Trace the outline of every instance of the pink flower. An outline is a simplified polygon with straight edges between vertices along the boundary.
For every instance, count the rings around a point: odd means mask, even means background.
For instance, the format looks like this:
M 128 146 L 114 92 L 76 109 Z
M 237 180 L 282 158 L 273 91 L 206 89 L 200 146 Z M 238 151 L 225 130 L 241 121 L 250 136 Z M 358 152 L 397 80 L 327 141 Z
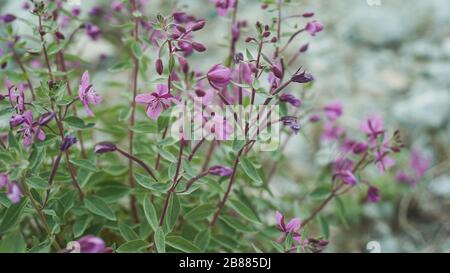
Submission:
M 153 120 L 157 120 L 161 113 L 165 110 L 169 108 L 172 102 L 177 104 L 178 102 L 172 95 L 168 93 L 168 89 L 167 85 L 163 84 L 158 84 L 155 92 L 137 95 L 135 99 L 136 103 L 147 105 L 147 109 L 146 111 L 148 116 Z
M 111 252 L 111 249 L 107 247 L 105 243 L 101 238 L 90 235 L 86 235 L 76 241 L 79 243 L 80 249 L 80 253 L 104 253 Z
M 224 177 L 228 177 L 232 175 L 233 170 L 231 168 L 223 166 L 218 165 L 210 167 L 209 172 L 210 174 Z
M 339 139 L 344 132 L 344 130 L 340 127 L 337 125 L 333 123 L 325 123 L 323 129 L 323 131 L 321 135 L 321 139 L 324 140 L 332 141 L 335 140 L 339 140 Z
M 378 137 L 379 136 L 384 134 L 384 123 L 382 118 L 381 115 L 377 114 L 368 118 L 367 120 L 360 125 L 360 130 L 365 133 L 368 137 L 371 145 L 376 145 L 376 141 Z
M 380 196 L 379 189 L 375 187 L 371 186 L 369 186 L 367 193 L 367 199 L 369 202 L 376 203 L 380 201 Z
M 321 22 L 314 20 L 315 21 L 308 22 L 306 26 L 305 25 L 305 29 L 311 36 L 315 36 L 317 34 L 315 33 L 321 32 L 324 28 L 323 24 Z
M 27 147 L 32 143 L 34 135 L 35 136 L 36 136 L 38 140 L 42 141 L 45 140 L 46 136 L 44 132 L 40 127 L 38 123 L 34 123 L 33 120 L 33 115 L 31 111 L 26 111 L 23 115 L 24 119 L 25 119 L 21 127 L 18 132 L 22 134 L 24 138 L 23 143 L 24 146 Z
M 356 184 L 358 180 L 357 179 L 353 173 L 353 163 L 351 160 L 344 158 L 339 158 L 334 162 L 333 166 L 334 170 L 333 175 L 333 181 L 337 179 L 341 179 L 345 184 L 350 185 L 354 185 Z
M 11 106 L 15 107 L 20 114 L 24 112 L 25 108 L 25 98 L 24 91 L 25 87 L 23 84 L 19 84 L 17 87 L 11 83 L 10 79 L 6 79 L 5 82 L 6 87 L 8 91 L 9 99 Z
M 389 157 L 388 155 L 389 153 L 381 148 L 375 152 L 375 159 L 376 165 L 381 173 L 383 173 L 390 168 L 395 165 L 395 160 Z
M 83 104 L 86 111 L 89 116 L 94 116 L 94 114 L 88 105 L 93 104 L 95 105 L 98 104 L 102 101 L 102 98 L 97 94 L 92 85 L 90 82 L 89 72 L 85 71 L 82 76 L 80 85 L 79 86 L 79 90 L 78 92 L 79 98 L 82 103 Z
M 207 73 L 207 77 L 209 82 L 212 87 L 216 89 L 220 89 L 227 86 L 230 83 L 232 74 L 230 69 L 222 65 L 218 64 L 215 64 Z
M 219 16 L 226 16 L 230 10 L 232 10 L 234 7 L 235 9 L 236 1 L 237 0 L 211 0 L 212 3 L 214 3 Z
M 124 3 L 123 5 L 122 1 L 117 0 L 115 1 L 111 4 L 112 11 L 113 9 L 116 12 L 121 12 L 124 7 Z
M 6 186 L 8 182 L 9 181 L 8 176 L 7 174 L 0 174 L 0 188 L 2 188 Z
M 281 232 L 283 232 L 281 239 L 285 238 L 289 233 L 293 233 L 293 239 L 299 243 L 301 243 L 301 237 L 299 233 L 299 231 L 301 227 L 301 222 L 300 218 L 294 218 L 289 221 L 287 225 L 285 223 L 284 215 L 282 214 L 278 211 L 276 211 L 276 222 Z
M 8 174 L 0 174 L 0 189 L 6 187 L 7 190 L 6 195 L 9 200 L 14 204 L 20 202 L 21 196 L 22 196 L 21 191 L 17 183 L 9 181 L 9 179 Z
M 329 120 L 333 122 L 343 114 L 343 107 L 341 103 L 339 102 L 334 102 L 327 104 L 324 108 L 325 115 L 326 115 Z
M 419 179 L 423 177 L 430 167 L 431 161 L 430 159 L 426 158 L 421 154 L 419 150 L 415 149 L 412 150 L 410 157 L 410 166 L 414 171 L 417 178 Z
M 7 194 L 6 194 L 9 200 L 14 204 L 19 203 L 22 195 L 21 191 L 17 183 L 13 182 L 12 182 L 7 185 Z
M 239 74 L 241 78 L 243 81 L 244 82 L 250 85 L 254 84 L 253 83 L 253 75 L 252 68 L 251 64 L 243 62 L 240 62 L 239 67 Z
M 229 122 L 226 118 L 221 115 L 217 113 L 216 113 L 205 123 L 204 127 L 208 135 L 210 134 L 214 135 L 215 139 L 218 140 L 225 140 L 229 139 L 229 136 L 233 134 L 234 130 L 233 124 Z

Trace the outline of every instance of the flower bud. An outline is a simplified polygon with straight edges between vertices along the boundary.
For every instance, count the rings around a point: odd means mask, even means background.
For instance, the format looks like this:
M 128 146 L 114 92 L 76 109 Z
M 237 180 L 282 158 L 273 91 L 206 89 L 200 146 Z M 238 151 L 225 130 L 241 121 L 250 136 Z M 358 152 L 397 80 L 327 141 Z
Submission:
M 65 37 L 61 32 L 57 31 L 55 34 L 56 38 L 60 40 L 64 40 L 65 38 Z
M 192 48 L 197 51 L 199 52 L 203 52 L 207 49 L 206 48 L 203 44 L 196 42 L 192 42 Z
M 217 165 L 210 168 L 208 172 L 212 175 L 215 175 L 224 177 L 228 177 L 232 175 L 233 171 L 232 169 L 228 167 L 222 166 Z
M 40 117 L 38 122 L 40 126 L 44 126 L 50 122 L 55 116 L 55 113 L 53 112 L 49 112 L 45 113 Z
M 230 69 L 222 65 L 218 64 L 216 64 L 208 71 L 207 76 L 208 80 L 212 87 L 216 88 L 214 89 L 219 89 L 225 87 L 230 83 L 231 79 L 231 74 L 232 74 Z
M 156 71 L 159 75 L 162 75 L 163 71 L 164 67 L 163 69 L 163 64 L 161 59 L 159 58 L 158 58 L 155 63 L 155 67 Z
M 300 47 L 300 48 L 299 52 L 303 53 L 307 51 L 309 47 L 309 44 L 307 43 L 303 45 Z
M 61 145 L 60 146 L 60 150 L 63 151 L 67 151 L 73 145 L 77 142 L 77 140 L 73 135 L 69 135 L 65 137 Z
M 197 22 L 191 26 L 191 30 L 193 31 L 197 31 L 203 29 L 206 23 L 206 21 L 205 20 L 201 20 Z
M 95 147 L 94 150 L 96 154 L 100 154 L 104 153 L 113 152 L 117 150 L 117 147 L 113 144 L 109 142 L 100 142 L 102 143 L 98 143 Z
M 183 72 L 184 73 L 188 73 L 189 69 L 189 65 L 187 61 L 184 57 L 179 57 L 178 60 L 181 68 Z
M 314 79 L 313 75 L 310 74 L 305 71 L 302 72 L 292 76 L 292 81 L 298 83 L 308 83 L 314 80 Z

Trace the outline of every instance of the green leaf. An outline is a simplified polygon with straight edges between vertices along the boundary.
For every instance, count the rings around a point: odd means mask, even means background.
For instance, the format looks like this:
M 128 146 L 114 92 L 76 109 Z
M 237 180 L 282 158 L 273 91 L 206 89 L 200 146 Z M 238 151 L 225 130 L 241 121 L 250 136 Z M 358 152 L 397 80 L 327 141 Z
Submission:
M 42 178 L 38 176 L 33 176 L 29 178 L 27 182 L 30 186 L 31 187 L 37 189 L 44 190 L 49 188 L 49 186 L 48 181 L 47 181 Z
M 169 201 L 169 205 L 167 211 L 167 213 L 165 223 L 169 231 L 171 231 L 175 225 L 178 219 L 180 211 L 180 205 L 178 197 L 176 195 L 172 194 Z
M 16 226 L 20 220 L 21 217 L 25 207 L 28 202 L 28 198 L 22 198 L 20 202 L 16 204 L 13 204 L 8 208 L 4 214 L 0 224 L 0 234 L 4 234 L 12 228 Z
M 117 220 L 114 212 L 107 204 L 104 200 L 99 197 L 95 196 L 91 196 L 86 198 L 85 197 L 84 203 L 88 210 L 97 215 L 104 217 L 109 220 L 113 221 Z
M 249 160 L 245 158 L 241 158 L 240 160 L 242 168 L 249 178 L 250 178 L 258 185 L 262 185 L 263 183 L 262 179 L 259 175 L 256 169 L 250 160 Z
M 193 221 L 204 220 L 212 214 L 215 210 L 215 208 L 213 206 L 206 204 L 198 206 L 197 206 L 192 209 L 185 214 L 183 218 L 189 221 Z
M 139 240 L 139 237 L 133 229 L 126 224 L 120 221 L 118 225 L 120 233 L 122 236 L 126 241 L 130 241 Z
M 57 53 L 62 49 L 64 48 L 65 44 L 63 43 L 53 43 L 49 45 L 47 49 L 47 53 L 50 57 L 51 56 Z
M 9 234 L 3 237 L 0 241 L 0 253 L 25 253 L 26 251 L 26 243 L 20 231 L 16 231 L 14 232 Z
M 142 51 L 141 47 L 137 41 L 132 41 L 131 46 L 131 50 L 133 54 L 137 59 L 141 59 L 143 54 L 142 55 Z
M 316 200 L 322 200 L 327 198 L 331 192 L 332 190 L 331 186 L 327 185 L 325 185 L 317 188 L 310 194 L 311 198 L 315 199 Z
M 133 241 L 127 242 L 123 244 L 118 248 L 117 248 L 116 252 L 121 253 L 137 253 L 142 252 L 148 248 L 149 247 L 149 243 L 143 240 L 135 240 Z
M 8 143 L 9 147 L 15 150 L 16 151 L 20 151 L 21 149 L 19 144 L 16 138 L 13 134 L 11 130 L 8 134 Z
M 81 237 L 84 233 L 89 224 L 92 219 L 89 215 L 84 215 L 80 217 L 77 217 L 75 221 L 73 226 L 73 230 L 74 238 L 76 238 Z
M 154 240 L 158 253 L 165 253 L 165 234 L 161 227 L 158 227 L 156 231 L 154 236 Z
M 240 201 L 236 199 L 230 199 L 228 205 L 232 208 L 239 214 L 248 220 L 255 223 L 260 223 L 259 219 L 253 211 L 253 210 Z
M 208 246 L 211 239 L 211 230 L 208 228 L 199 232 L 196 236 L 194 240 L 194 244 L 202 250 L 205 250 Z
M 239 232 L 250 233 L 255 231 L 251 226 L 243 224 L 236 219 L 235 218 L 224 215 L 223 214 L 220 218 L 223 222 L 235 230 Z
M 329 228 L 329 224 L 327 220 L 324 217 L 318 216 L 322 232 L 326 240 L 327 239 L 329 238 L 330 229 Z
M 64 122 L 68 125 L 75 128 L 82 129 L 90 128 L 94 126 L 95 124 L 96 123 L 91 123 L 85 124 L 85 123 L 81 118 L 73 116 L 69 116 L 64 119 Z
M 123 61 L 116 63 L 107 70 L 112 73 L 124 71 L 132 68 L 133 64 L 132 64 L 131 60 L 125 60 L 127 61 Z
M 76 166 L 77 166 L 84 169 L 92 172 L 96 172 L 97 170 L 97 169 L 94 162 L 91 161 L 86 159 L 73 159 L 69 161 Z
M 171 74 L 175 66 L 175 62 L 174 55 L 172 54 L 170 55 L 169 64 L 169 75 Z
M 150 201 L 149 198 L 145 198 L 143 202 L 143 208 L 145 216 L 148 222 L 154 231 L 156 231 L 159 225 L 158 218 L 156 212 L 156 211 L 153 205 Z
M 201 250 L 189 241 L 182 237 L 178 236 L 167 236 L 166 239 L 166 244 L 174 248 L 183 252 L 190 253 L 197 253 L 201 252 Z

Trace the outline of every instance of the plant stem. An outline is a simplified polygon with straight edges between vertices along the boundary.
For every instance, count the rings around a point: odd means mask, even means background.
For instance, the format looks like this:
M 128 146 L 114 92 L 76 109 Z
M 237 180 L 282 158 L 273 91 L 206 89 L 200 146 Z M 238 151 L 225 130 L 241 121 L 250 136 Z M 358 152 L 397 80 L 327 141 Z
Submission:
M 137 94 L 137 90 L 139 67 L 139 60 L 133 54 L 133 61 L 134 65 L 132 75 L 132 90 L 133 98 L 131 108 L 131 115 L 129 120 L 130 126 L 128 133 L 129 145 L 129 155 L 133 156 L 134 134 L 133 128 L 135 124 L 135 120 L 136 104 L 135 98 Z M 130 204 L 133 218 L 136 223 L 139 223 L 139 216 L 137 212 L 137 206 L 135 197 L 131 195 Z M 133 175 L 133 161 L 130 157 L 129 162 L 129 184 L 131 188 L 135 188 L 135 183 Z M 138 20 L 134 18 L 134 23 L 133 38 L 138 42 Z M 131 0 L 132 11 L 134 12 L 136 9 L 136 4 L 135 0 Z
M 25 193 L 31 201 L 34 208 L 38 215 L 47 235 L 52 242 L 57 251 L 61 250 L 61 247 L 52 234 L 45 216 L 42 210 L 39 209 L 39 207 L 38 203 L 34 200 L 26 182 L 25 181 L 22 185 L 25 191 Z
M 53 180 L 56 174 L 62 156 L 62 152 L 60 150 L 53 164 L 50 175 L 49 174 L 48 183 L 50 187 L 53 183 Z M 50 193 L 50 189 L 49 188 L 46 192 L 46 196 L 41 207 L 41 210 L 45 208 L 49 198 Z
M 184 147 L 184 142 L 183 138 L 180 142 L 179 154 L 177 164 L 176 171 L 171 188 L 169 189 L 166 197 L 164 203 L 159 223 L 159 226 L 162 227 L 164 223 L 165 215 L 166 217 L 169 202 L 171 195 L 175 190 L 178 184 L 178 177 L 182 160 L 183 151 Z
M 42 45 L 44 56 L 46 63 L 46 64 L 48 71 L 49 76 L 51 81 L 54 82 L 54 79 L 48 55 L 44 37 L 45 33 L 42 26 L 42 19 L 41 15 L 38 15 L 38 21 L 39 27 L 38 31 L 40 35 L 40 38 Z
M 60 68 L 60 70 L 65 73 L 64 74 L 63 78 L 66 83 L 68 95 L 72 98 L 72 92 L 69 80 L 67 74 L 67 70 L 65 64 L 64 52 L 62 48 L 57 54 L 57 58 Z M 82 134 L 83 133 L 79 130 L 77 133 L 80 145 L 81 154 L 83 158 L 87 158 L 86 151 L 85 152 L 84 142 Z M 73 116 L 77 118 L 77 110 L 76 105 L 73 105 L 72 110 L 73 108 Z M 69 104 L 66 109 L 66 112 L 69 107 Z M 64 115 L 64 119 L 67 113 L 67 111 Z
M 234 163 L 233 168 L 226 191 L 221 201 L 219 202 L 218 207 L 210 223 L 209 224 L 209 228 L 212 228 L 215 224 L 221 212 L 224 207 L 232 188 L 235 178 L 240 158 L 245 148 L 250 142 L 249 140 L 245 145 L 241 148 L 236 156 Z
M 150 169 L 148 165 L 146 164 L 141 160 L 135 156 L 131 154 L 130 154 L 123 150 L 118 148 L 116 148 L 118 152 L 125 156 L 132 162 L 134 162 L 133 161 L 137 163 L 146 170 L 146 171 L 155 181 L 159 181 L 158 180 L 151 169 Z
M 233 28 L 236 23 L 237 14 L 238 6 L 238 0 L 235 1 L 235 6 L 233 10 L 231 21 L 230 34 L 230 45 L 228 62 L 228 66 L 231 66 L 233 63 L 233 58 L 235 54 L 236 46 L 236 41 L 234 41 L 233 32 Z

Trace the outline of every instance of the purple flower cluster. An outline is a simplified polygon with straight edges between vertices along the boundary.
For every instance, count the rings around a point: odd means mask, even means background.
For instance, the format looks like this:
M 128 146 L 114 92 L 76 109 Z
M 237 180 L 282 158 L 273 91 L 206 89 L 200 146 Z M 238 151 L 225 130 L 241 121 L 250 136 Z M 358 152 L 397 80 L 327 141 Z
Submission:
M 19 203 L 22 195 L 19 185 L 16 181 L 10 181 L 9 178 L 8 174 L 0 174 L 0 189 L 6 188 L 6 195 L 9 200 L 13 203 Z

